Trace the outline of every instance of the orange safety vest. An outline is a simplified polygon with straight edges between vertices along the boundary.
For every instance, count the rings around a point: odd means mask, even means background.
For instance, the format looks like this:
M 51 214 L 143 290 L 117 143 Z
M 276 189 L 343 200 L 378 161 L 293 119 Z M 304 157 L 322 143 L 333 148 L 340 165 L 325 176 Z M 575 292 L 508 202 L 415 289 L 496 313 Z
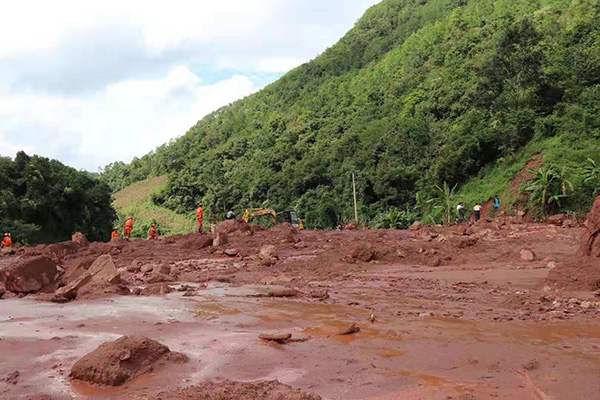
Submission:
M 114 238 L 119 237 L 120 235 L 118 231 L 113 231 L 111 235 L 111 239 Z
M 197 210 L 196 214 L 197 218 L 197 220 L 201 220 L 203 219 L 203 215 L 204 211 L 202 207 L 199 207 Z
M 149 236 L 152 238 L 156 238 L 158 236 L 157 233 L 156 229 L 153 227 L 151 227 L 149 231 Z
M 5 237 L 3 241 L 2 242 L 2 246 L 9 247 L 13 246 L 12 245 L 12 241 L 10 237 Z

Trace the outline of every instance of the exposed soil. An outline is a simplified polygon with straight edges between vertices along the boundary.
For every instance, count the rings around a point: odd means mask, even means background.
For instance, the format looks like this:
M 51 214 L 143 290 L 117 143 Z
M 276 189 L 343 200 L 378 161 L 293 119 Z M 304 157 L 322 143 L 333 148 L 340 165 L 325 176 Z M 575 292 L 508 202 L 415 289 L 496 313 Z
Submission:
M 103 344 L 95 350 L 76 362 L 71 371 L 70 378 L 91 384 L 111 386 L 119 386 L 136 377 L 149 372 L 160 366 L 170 362 L 186 362 L 187 358 L 181 354 L 171 352 L 169 348 L 153 340 L 141 337 L 123 337 L 115 341 Z
M 252 398 L 281 399 L 376 399 L 553 399 L 600 398 L 600 298 L 594 294 L 600 283 L 600 258 L 583 255 L 580 249 L 588 228 L 571 225 L 522 223 L 517 218 L 503 217 L 470 225 L 446 227 L 427 226 L 408 231 L 347 230 L 322 232 L 298 231 L 287 225 L 261 231 L 238 221 L 221 228 L 228 239 L 216 246 L 211 235 L 196 234 L 153 241 L 138 240 L 88 244 L 70 243 L 17 250 L 16 254 L 1 259 L 0 267 L 7 271 L 24 261 L 44 255 L 57 265 L 59 288 L 54 295 L 17 293 L 7 290 L 0 302 L 0 385 L 0 398 L 17 399 L 43 393 L 54 398 L 150 399 L 159 398 L 190 399 Z M 82 381 L 68 379 L 71 368 L 86 354 L 123 336 L 146 337 L 185 354 L 190 362 L 159 369 L 154 356 L 136 363 L 132 373 L 122 374 L 118 350 L 100 351 L 112 356 L 90 360 Z M 277 334 L 291 339 L 270 341 Z M 92 383 L 120 387 L 96 387 Z M 60 305 L 49 301 L 72 301 Z M 69 296 L 56 297 L 67 290 Z
M 303 393 L 288 386 L 275 381 L 263 381 L 251 383 L 246 383 L 226 381 L 217 383 L 205 383 L 185 389 L 169 392 L 160 393 L 155 400 L 227 400 L 234 399 L 257 400 L 321 400 L 320 396 Z

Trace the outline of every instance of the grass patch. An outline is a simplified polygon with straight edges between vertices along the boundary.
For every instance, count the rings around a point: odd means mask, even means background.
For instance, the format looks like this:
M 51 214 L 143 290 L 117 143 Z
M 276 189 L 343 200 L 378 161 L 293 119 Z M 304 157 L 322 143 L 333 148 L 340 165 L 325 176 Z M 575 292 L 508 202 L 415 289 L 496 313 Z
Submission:
M 126 219 L 131 215 L 134 219 L 134 229 L 131 236 L 144 238 L 148 236 L 148 231 L 152 223 L 156 223 L 159 235 L 176 235 L 194 232 L 197 228 L 196 222 L 190 218 L 179 214 L 166 208 L 155 205 L 151 200 L 151 195 L 165 187 L 168 181 L 167 175 L 147 179 L 133 184 L 115 194 L 113 204 L 118 216 L 117 228 L 122 234 Z

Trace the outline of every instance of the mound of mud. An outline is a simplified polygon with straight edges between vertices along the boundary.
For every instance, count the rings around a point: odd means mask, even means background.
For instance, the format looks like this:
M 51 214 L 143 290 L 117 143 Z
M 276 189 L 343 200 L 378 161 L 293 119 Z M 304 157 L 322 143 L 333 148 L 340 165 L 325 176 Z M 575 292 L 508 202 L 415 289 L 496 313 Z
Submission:
M 212 236 L 203 235 L 199 234 L 191 234 L 181 241 L 181 248 L 186 249 L 201 250 L 209 247 L 213 245 L 213 240 Z
M 585 229 L 581 239 L 581 246 L 579 250 L 579 255 L 587 256 L 600 257 L 600 240 L 598 237 L 600 233 L 600 197 L 597 197 L 585 223 Z
M 560 264 L 555 268 L 550 271 L 547 280 L 547 285 L 556 290 L 588 290 L 592 291 L 600 289 L 600 261 L 593 258 L 582 258 L 581 260 Z
M 216 228 L 216 234 L 223 234 L 233 236 L 237 234 L 242 235 L 252 235 L 253 233 L 252 227 L 242 219 L 237 220 L 230 220 L 224 221 L 218 224 Z
M 113 342 L 104 343 L 95 350 L 82 358 L 72 367 L 70 378 L 92 384 L 108 386 L 119 386 L 143 374 L 151 371 L 157 367 L 172 362 L 182 363 L 187 361 L 187 357 L 183 354 L 172 352 L 168 347 L 148 338 L 124 336 Z
M 7 290 L 16 293 L 32 293 L 37 292 L 57 282 L 62 275 L 54 261 L 47 257 L 40 256 L 29 258 L 19 258 L 15 260 L 4 270 L 3 275 L 4 285 Z M 55 287 L 48 290 L 53 292 Z
M 192 387 L 171 392 L 164 392 L 157 395 L 155 400 L 228 400 L 233 399 L 256 400 L 321 400 L 320 396 L 305 393 L 275 381 L 243 382 L 224 381 L 224 382 L 215 383 L 211 382 Z
M 118 295 L 130 295 L 130 290 L 122 284 L 114 284 L 104 281 L 95 281 L 93 280 L 81 287 L 76 293 L 76 300 L 87 300 L 102 299 Z

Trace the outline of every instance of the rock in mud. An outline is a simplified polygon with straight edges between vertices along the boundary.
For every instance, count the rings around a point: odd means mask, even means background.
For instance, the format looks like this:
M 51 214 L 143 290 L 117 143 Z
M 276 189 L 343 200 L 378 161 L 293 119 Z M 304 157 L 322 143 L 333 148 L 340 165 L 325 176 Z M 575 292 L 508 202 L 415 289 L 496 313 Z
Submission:
M 345 230 L 349 230 L 351 231 L 356 230 L 358 229 L 358 225 L 354 222 L 350 222 L 352 223 L 348 223 L 344 228 Z
M 475 246 L 478 242 L 479 239 L 475 236 L 462 236 L 464 237 L 459 237 L 455 242 L 456 247 L 461 249 L 464 248 Z
M 533 251 L 533 250 L 526 248 L 525 248 L 520 251 L 520 256 L 521 260 L 525 261 L 532 262 L 536 260 L 536 255 Z
M 72 235 L 72 241 L 76 243 L 81 247 L 85 247 L 89 246 L 90 243 L 89 242 L 84 234 L 80 232 L 77 232 Z
M 91 274 L 86 271 L 77 278 L 71 281 L 70 283 L 63 287 L 58 289 L 55 293 L 58 298 L 63 297 L 70 300 L 75 299 L 79 290 L 91 281 L 93 277 Z
M 155 273 L 166 275 L 170 275 L 171 269 L 171 268 L 169 265 L 165 264 L 158 264 L 160 265 L 155 265 L 152 270 Z
M 562 226 L 564 222 L 566 219 L 566 215 L 564 214 L 556 214 L 558 215 L 554 215 L 547 218 L 546 222 L 549 224 L 558 226 Z
M 254 400 L 321 400 L 320 396 L 305 393 L 282 384 L 277 381 L 240 382 L 224 381 L 222 382 L 209 382 L 187 388 L 169 392 L 162 392 L 157 395 L 156 400 L 190 400 L 194 399 L 213 400 L 229 400 L 233 399 Z
M 66 256 L 71 255 L 75 253 L 80 249 L 80 245 L 72 241 L 65 242 L 53 244 L 46 246 L 43 250 L 41 254 L 53 260 L 58 265 Z
M 4 285 L 2 284 L 0 284 L 0 299 L 2 299 L 3 295 L 4 295 L 6 290 L 5 289 Z
M 376 258 L 376 252 L 370 244 L 362 243 L 357 246 L 351 250 L 350 256 L 355 260 L 365 262 L 370 262 Z
M 173 362 L 181 363 L 187 361 L 187 357 L 179 353 L 171 352 L 169 348 L 156 341 L 142 337 L 131 337 L 125 336 L 113 342 L 104 343 L 95 350 L 82 358 L 72 367 L 70 378 L 92 384 L 108 386 L 120 386 L 138 376 L 149 372 L 162 365 Z
M 415 231 L 417 231 L 421 229 L 422 228 L 422 224 L 418 221 L 416 221 L 410 226 L 410 230 Z
M 581 239 L 581 246 L 579 250 L 580 255 L 596 257 L 600 257 L 600 239 L 598 239 L 600 232 L 600 197 L 597 197 L 585 223 L 585 229 Z
M 213 245 L 213 239 L 211 236 L 199 234 L 192 234 L 182 241 L 181 246 L 182 248 L 187 249 L 199 250 L 207 248 Z
M 117 270 L 115 265 L 110 255 L 103 255 L 98 257 L 90 267 L 87 272 L 92 275 L 94 281 L 101 282 L 106 282 L 114 284 L 120 283 L 120 275 Z
M 172 292 L 172 288 L 168 285 L 164 283 L 155 283 L 157 284 L 152 284 L 147 286 L 141 290 L 140 294 L 143 296 L 164 295 L 168 294 L 168 293 Z
M 128 272 L 135 273 L 140 272 L 143 265 L 143 263 L 137 260 L 135 260 L 126 268 Z
M 271 291 L 266 295 L 269 297 L 283 298 L 284 297 L 297 297 L 301 295 L 302 294 L 298 291 L 293 289 L 284 289 L 280 290 L 277 290 Z
M 341 330 L 337 335 L 341 335 L 339 336 L 354 334 L 360 332 L 360 328 L 356 323 L 352 323 L 346 328 Z
M 231 235 L 231 236 L 240 235 L 248 236 L 253 234 L 252 227 L 242 219 L 237 220 L 230 220 L 224 221 L 218 224 L 216 228 L 216 235 L 222 234 Z
M 5 270 L 3 280 L 6 290 L 16 293 L 33 293 L 39 291 L 43 288 L 58 281 L 61 276 L 61 274 L 55 262 L 50 258 L 43 256 L 17 259 Z
M 152 272 L 152 274 L 146 280 L 146 282 L 151 284 L 163 282 L 169 282 L 173 281 L 173 278 L 169 275 L 162 274 L 158 272 Z
M 225 255 L 229 256 L 230 257 L 234 257 L 238 255 L 239 254 L 239 250 L 237 249 L 228 249 L 224 251 Z
M 291 333 L 264 333 L 259 335 L 259 338 L 266 341 L 274 341 L 279 343 L 283 343 L 291 339 L 292 335 Z
M 120 284 L 114 284 L 104 281 L 96 281 L 92 278 L 90 282 L 80 288 L 77 292 L 76 299 L 79 300 L 84 300 L 101 299 L 118 295 L 129 295 L 130 293 L 128 288 Z
M 329 298 L 330 297 L 328 291 L 326 290 L 314 290 L 308 293 L 308 297 L 315 299 L 317 299 L 324 300 Z
M 213 247 L 219 247 L 229 243 L 229 239 L 227 234 L 225 233 L 217 233 L 213 242 Z
M 275 246 L 271 245 L 266 245 L 262 246 L 259 253 L 259 257 L 263 260 L 277 260 L 278 256 L 277 250 Z

